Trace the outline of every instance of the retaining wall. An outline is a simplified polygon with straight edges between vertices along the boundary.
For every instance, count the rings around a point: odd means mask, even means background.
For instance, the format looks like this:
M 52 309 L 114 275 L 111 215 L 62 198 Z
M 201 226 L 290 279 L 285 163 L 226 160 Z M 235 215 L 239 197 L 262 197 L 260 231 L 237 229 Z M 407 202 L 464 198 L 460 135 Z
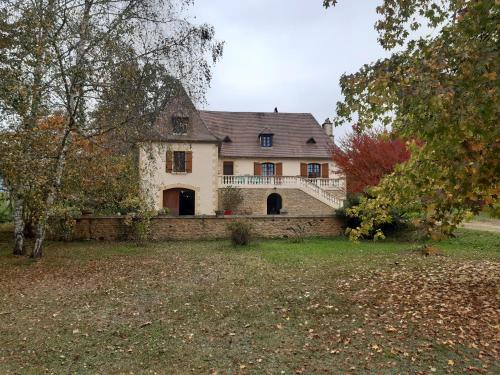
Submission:
M 299 216 L 278 215 L 274 216 L 226 216 L 222 218 L 218 217 L 159 217 L 152 219 L 152 240 L 193 240 L 226 238 L 230 235 L 226 226 L 230 223 L 236 221 L 245 221 L 251 224 L 253 233 L 256 237 L 271 238 L 284 238 L 293 236 L 294 230 L 301 232 L 305 236 L 336 236 L 342 234 L 341 222 L 332 215 L 314 216 Z M 110 241 L 131 239 L 129 228 L 124 224 L 124 218 L 119 216 L 105 217 L 84 216 L 77 219 L 72 237 L 76 240 L 95 240 Z

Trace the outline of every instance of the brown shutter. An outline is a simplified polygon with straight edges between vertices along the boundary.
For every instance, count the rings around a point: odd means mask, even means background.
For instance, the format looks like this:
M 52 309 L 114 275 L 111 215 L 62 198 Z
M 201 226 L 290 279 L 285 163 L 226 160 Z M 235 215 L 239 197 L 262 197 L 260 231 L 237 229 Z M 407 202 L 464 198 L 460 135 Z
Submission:
M 172 173 L 173 167 L 173 151 L 167 151 L 166 156 L 166 172 L 168 173 Z
M 256 162 L 254 164 L 254 176 L 260 176 L 261 174 L 261 164 Z
M 283 167 L 282 163 L 276 163 L 276 176 L 283 176 Z
M 301 163 L 300 166 L 300 176 L 303 177 L 307 177 L 307 163 Z
M 185 153 L 186 157 L 186 172 L 188 173 L 192 173 L 192 151 L 188 151 Z
M 329 178 L 329 164 L 327 163 L 323 163 L 321 167 L 321 177 L 324 178 Z

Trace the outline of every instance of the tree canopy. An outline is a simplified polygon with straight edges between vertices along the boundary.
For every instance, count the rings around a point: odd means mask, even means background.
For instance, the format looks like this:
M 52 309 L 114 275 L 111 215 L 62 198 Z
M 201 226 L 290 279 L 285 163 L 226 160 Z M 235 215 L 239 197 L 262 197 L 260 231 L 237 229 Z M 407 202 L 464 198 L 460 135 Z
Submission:
M 339 147 L 334 148 L 333 158 L 336 164 L 346 176 L 347 182 L 347 194 L 354 194 L 362 193 L 365 189 L 377 185 L 382 177 L 392 172 L 397 164 L 404 162 L 409 158 L 409 152 L 405 144 L 404 140 L 390 138 L 386 132 L 381 132 L 373 130 L 360 132 L 355 125 L 352 131 L 339 141 Z
M 2 115 L 0 144 L 5 145 L 0 162 L 13 202 L 16 238 L 14 253 L 23 253 L 23 219 L 27 199 L 31 199 L 30 206 L 36 208 L 36 238 L 32 256 L 39 258 L 51 209 L 59 198 L 67 166 L 77 148 L 72 144 L 82 138 L 91 139 L 111 134 L 116 138 L 133 142 L 142 130 L 152 125 L 182 82 L 194 99 L 201 99 L 211 77 L 211 66 L 222 54 L 222 44 L 214 39 L 214 29 L 208 25 L 194 25 L 181 14 L 191 0 L 5 0 L 0 3 L 0 111 Z M 56 128 L 41 126 L 54 118 L 61 121 Z
M 362 130 L 378 124 L 388 126 L 396 136 L 408 139 L 419 139 L 421 143 L 412 142 L 410 159 L 397 167 L 393 173 L 384 178 L 371 192 L 375 199 L 365 199 L 352 213 L 362 218 L 362 225 L 351 233 L 355 238 L 367 234 L 379 223 L 389 220 L 387 212 L 391 208 L 403 208 L 423 213 L 421 222 L 434 237 L 449 235 L 470 212 L 477 214 L 486 206 L 498 209 L 500 169 L 499 82 L 500 66 L 499 45 L 500 2 L 493 0 L 386 0 L 376 9 L 382 18 L 374 25 L 379 33 L 379 43 L 386 49 L 394 51 L 391 57 L 364 65 L 357 73 L 343 75 L 340 82 L 344 99 L 337 104 L 336 124 L 356 121 Z M 433 34 L 416 38 L 413 32 L 423 27 L 431 29 Z M 326 1 L 324 6 L 335 5 L 337 1 Z

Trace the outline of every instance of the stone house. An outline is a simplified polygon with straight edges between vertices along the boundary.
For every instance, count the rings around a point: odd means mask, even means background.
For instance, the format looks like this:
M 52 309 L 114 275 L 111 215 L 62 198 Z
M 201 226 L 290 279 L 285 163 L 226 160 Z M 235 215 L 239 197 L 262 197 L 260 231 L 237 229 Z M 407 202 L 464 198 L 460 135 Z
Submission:
M 345 195 L 345 178 L 339 172 L 331 157 L 333 144 L 332 124 L 328 120 L 321 126 L 310 113 L 280 113 L 276 110 L 270 113 L 201 111 L 197 109 L 181 87 L 178 93 L 162 114 L 154 126 L 139 144 L 139 161 L 141 173 L 141 191 L 157 210 L 167 206 L 172 215 L 214 215 L 217 210 L 224 210 L 221 197 L 225 188 L 229 186 L 239 188 L 244 199 L 235 213 L 247 215 L 273 215 L 287 213 L 291 215 L 320 215 L 331 214 L 342 205 Z

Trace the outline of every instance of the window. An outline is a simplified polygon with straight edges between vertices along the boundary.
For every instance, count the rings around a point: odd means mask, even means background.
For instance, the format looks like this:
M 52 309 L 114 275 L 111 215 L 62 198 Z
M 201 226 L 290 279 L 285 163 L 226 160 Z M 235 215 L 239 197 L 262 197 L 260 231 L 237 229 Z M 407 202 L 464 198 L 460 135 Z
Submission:
M 274 176 L 275 174 L 275 164 L 273 163 L 265 163 L 261 164 L 261 175 L 264 176 Z
M 187 126 L 189 121 L 189 117 L 184 117 L 174 116 L 172 117 L 173 129 L 173 133 L 178 135 L 187 133 Z
M 174 151 L 174 166 L 173 171 L 176 172 L 186 172 L 186 152 L 182 151 Z
M 319 178 L 321 175 L 321 165 L 316 163 L 311 163 L 307 165 L 308 178 Z
M 272 134 L 262 134 L 260 137 L 261 148 L 262 147 L 272 147 L 273 139 L 273 138 Z
M 223 164 L 223 175 L 233 175 L 234 173 L 234 163 L 231 161 L 224 161 Z

